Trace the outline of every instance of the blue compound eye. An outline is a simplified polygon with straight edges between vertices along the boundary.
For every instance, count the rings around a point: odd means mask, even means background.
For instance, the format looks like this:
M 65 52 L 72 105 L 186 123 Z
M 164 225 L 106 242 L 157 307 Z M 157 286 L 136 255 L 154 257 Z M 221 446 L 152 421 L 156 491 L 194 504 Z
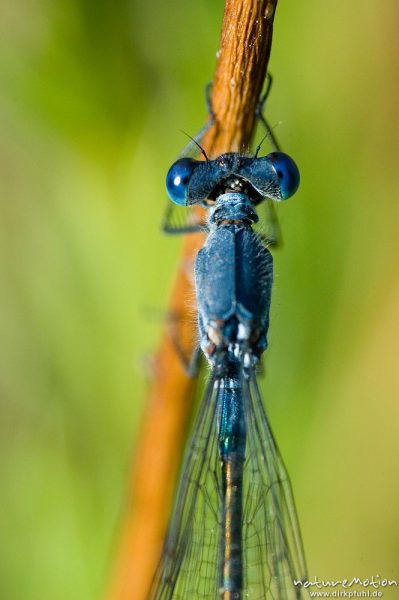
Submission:
M 184 206 L 187 204 L 187 189 L 191 176 L 200 161 L 197 161 L 191 158 L 183 158 L 178 160 L 172 165 L 167 174 L 166 181 L 166 186 L 169 197 L 176 204 Z
M 292 196 L 298 188 L 300 180 L 300 176 L 298 168 L 294 161 L 287 155 L 281 152 L 274 152 L 267 155 L 267 158 L 273 167 L 279 179 L 281 195 L 281 199 L 284 200 Z

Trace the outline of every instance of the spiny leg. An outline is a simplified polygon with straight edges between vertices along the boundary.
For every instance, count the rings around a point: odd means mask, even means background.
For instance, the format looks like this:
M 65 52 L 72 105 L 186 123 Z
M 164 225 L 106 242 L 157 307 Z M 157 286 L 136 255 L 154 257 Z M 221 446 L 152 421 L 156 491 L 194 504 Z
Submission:
M 168 203 L 162 222 L 162 228 L 163 232 L 172 235 L 195 233 L 207 230 L 204 218 L 200 213 L 197 208 L 188 208 L 180 209 L 174 205 Z M 200 144 L 203 137 L 213 124 L 215 120 L 215 116 L 212 107 L 211 97 L 212 83 L 208 83 L 205 89 L 205 99 L 208 112 L 208 120 L 200 130 L 190 141 L 184 148 L 178 157 L 179 159 L 198 154 L 198 149 L 202 147 Z
M 202 352 L 198 342 L 198 341 L 195 342 L 194 349 L 188 351 L 185 348 L 183 332 L 180 327 L 182 321 L 180 315 L 176 314 L 169 314 L 166 320 L 167 331 L 174 349 L 179 359 L 184 370 L 189 377 L 195 378 L 199 374 Z
M 267 99 L 270 93 L 273 81 L 272 75 L 267 72 L 266 79 L 266 87 L 257 104 L 256 111 L 256 116 L 259 121 L 266 132 L 266 135 L 272 147 L 273 151 L 281 152 L 281 147 L 270 125 L 264 115 L 265 108 Z M 269 246 L 277 247 L 282 245 L 282 239 L 281 230 L 275 208 L 271 201 L 266 201 L 264 205 L 265 207 L 267 222 L 270 228 L 270 234 L 265 236 L 261 235 L 264 242 Z

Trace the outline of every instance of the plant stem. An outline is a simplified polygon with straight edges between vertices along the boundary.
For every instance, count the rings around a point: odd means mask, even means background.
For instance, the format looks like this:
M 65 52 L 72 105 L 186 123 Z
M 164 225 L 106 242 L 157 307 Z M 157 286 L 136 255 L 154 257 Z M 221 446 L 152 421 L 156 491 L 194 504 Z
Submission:
M 196 383 L 186 375 L 169 333 L 169 327 L 165 325 L 156 356 L 154 378 L 150 388 L 130 480 L 131 496 L 123 524 L 115 571 L 107 600 L 145 600 L 160 553 L 169 515 L 174 481 L 181 456 Z M 216 120 L 201 142 L 208 155 L 213 157 L 227 151 L 239 151 L 249 147 L 255 125 L 255 108 L 261 92 L 267 69 L 271 46 L 273 23 L 277 0 L 226 0 L 218 57 L 212 91 L 212 107 Z M 180 324 L 179 328 L 188 350 L 194 348 L 196 337 L 196 323 L 187 299 L 194 297 L 192 272 L 194 259 L 204 240 L 203 234 L 192 234 L 185 237 L 167 312 L 177 317 Z

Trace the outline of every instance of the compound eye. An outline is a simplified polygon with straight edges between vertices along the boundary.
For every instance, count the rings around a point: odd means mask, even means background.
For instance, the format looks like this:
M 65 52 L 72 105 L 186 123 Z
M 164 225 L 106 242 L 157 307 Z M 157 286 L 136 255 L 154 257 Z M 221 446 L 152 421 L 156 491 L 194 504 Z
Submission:
M 172 201 L 177 204 L 183 206 L 187 205 L 187 189 L 193 172 L 200 162 L 190 158 L 183 158 L 176 161 L 170 168 L 166 177 L 166 188 L 169 196 Z
M 276 172 L 280 184 L 281 198 L 283 200 L 287 199 L 293 195 L 297 191 L 300 180 L 300 176 L 298 168 L 295 162 L 287 155 L 281 152 L 274 152 L 267 155 L 267 158 Z

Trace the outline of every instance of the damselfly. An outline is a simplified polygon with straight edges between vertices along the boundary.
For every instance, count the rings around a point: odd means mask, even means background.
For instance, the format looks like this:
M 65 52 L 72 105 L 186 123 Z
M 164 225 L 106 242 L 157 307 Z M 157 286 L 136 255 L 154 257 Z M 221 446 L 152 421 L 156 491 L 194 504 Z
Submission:
M 293 159 L 278 150 L 262 157 L 227 152 L 214 160 L 199 161 L 192 158 L 181 158 L 172 165 L 167 176 L 167 190 L 172 201 L 186 208 L 198 204 L 207 209 L 209 235 L 195 262 L 195 276 L 200 346 L 211 368 L 211 375 L 183 464 L 180 482 L 162 556 L 156 572 L 150 594 L 151 600 L 214 600 L 264 599 L 285 600 L 301 598 L 299 582 L 304 579 L 306 570 L 301 538 L 290 482 L 267 419 L 256 379 L 258 361 L 266 348 L 273 275 L 272 255 L 252 226 L 259 220 L 255 207 L 266 198 L 281 201 L 293 195 L 299 184 L 299 172 Z

